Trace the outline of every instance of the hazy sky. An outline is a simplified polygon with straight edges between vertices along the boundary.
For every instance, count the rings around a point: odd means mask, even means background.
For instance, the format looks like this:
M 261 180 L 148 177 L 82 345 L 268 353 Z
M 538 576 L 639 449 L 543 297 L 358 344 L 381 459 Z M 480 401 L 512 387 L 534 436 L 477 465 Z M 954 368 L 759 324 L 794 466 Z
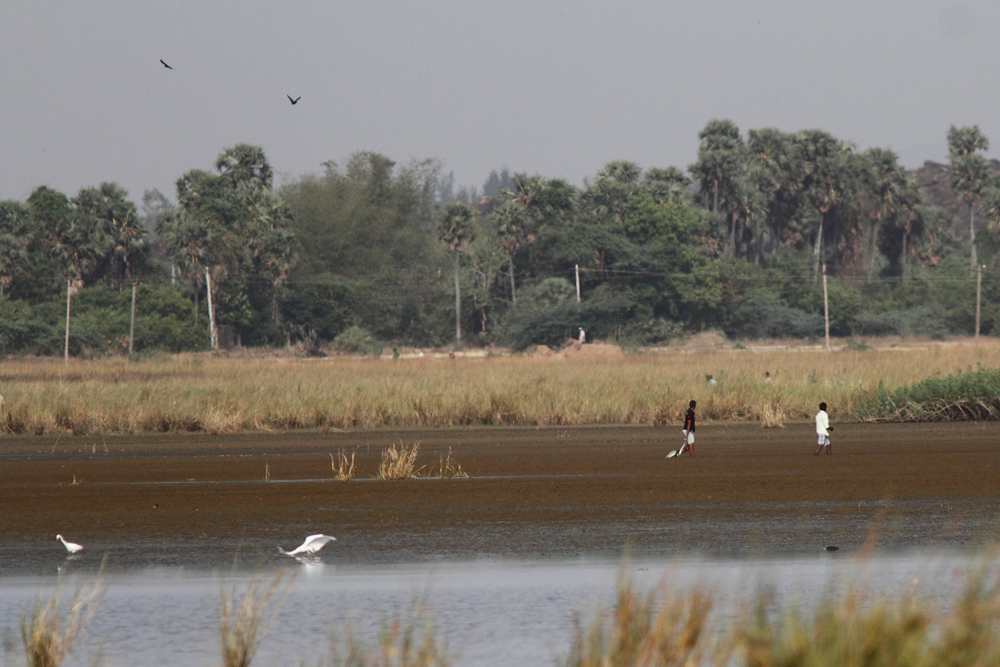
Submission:
M 823 129 L 862 148 L 893 147 L 908 167 L 945 158 L 948 126 L 976 124 L 1000 148 L 1000 1 L 868 0 L 685 1 L 513 0 L 502 2 L 371 0 L 353 3 L 190 0 L 165 2 L 8 0 L 0 3 L 0 199 L 23 199 L 43 183 L 72 196 L 82 187 L 116 180 L 138 204 L 145 189 L 157 188 L 173 199 L 176 179 L 191 168 L 210 169 L 223 148 L 242 142 L 262 145 L 280 181 L 322 171 L 322 161 L 342 162 L 355 150 L 376 150 L 399 162 L 439 157 L 460 184 L 481 186 L 491 169 L 503 167 L 581 182 L 611 160 L 628 158 L 644 167 L 687 166 L 696 159 L 698 131 L 712 118 L 730 118 L 742 128 Z M 303 98 L 291 107 L 285 94 Z

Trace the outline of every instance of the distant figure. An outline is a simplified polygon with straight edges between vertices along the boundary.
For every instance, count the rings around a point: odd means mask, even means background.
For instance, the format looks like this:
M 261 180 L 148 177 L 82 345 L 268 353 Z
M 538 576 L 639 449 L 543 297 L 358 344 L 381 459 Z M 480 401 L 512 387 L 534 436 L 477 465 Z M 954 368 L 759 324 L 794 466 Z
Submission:
M 579 334 L 578 338 L 580 343 L 585 343 L 586 341 L 586 336 L 585 332 L 582 328 L 579 328 Z
M 770 374 L 766 370 L 765 375 L 765 383 L 771 383 L 772 380 Z
M 173 70 L 171 69 L 174 69 L 166 63 L 161 59 L 160 60 L 161 63 L 165 68 Z
M 292 105 L 296 105 L 297 103 L 301 98 L 301 96 L 298 97 L 293 99 L 291 96 L 286 94 L 291 104 Z
M 456 354 L 454 350 L 453 350 L 449 352 L 449 358 L 453 360 L 456 358 Z
M 394 346 L 392 351 L 393 357 L 394 360 L 399 358 L 400 354 L 397 347 Z
M 718 384 L 717 382 L 711 374 L 707 374 L 706 377 L 708 387 L 709 386 L 714 386 Z
M 686 449 L 690 456 L 693 457 L 693 447 L 695 436 L 695 416 L 696 400 L 691 400 L 689 404 L 689 408 L 686 413 L 684 425 L 682 433 L 685 437 L 684 443 L 678 453 L 679 457 Z
M 424 359 L 424 353 L 422 350 L 418 355 L 418 359 L 422 362 Z
M 817 439 L 818 444 L 814 452 L 814 456 L 819 454 L 825 445 L 827 455 L 831 455 L 831 443 L 829 437 L 829 433 L 833 431 L 833 427 L 829 426 L 829 417 L 826 411 L 828 405 L 824 402 L 819 403 L 819 411 L 816 415 L 815 419 L 816 423 Z

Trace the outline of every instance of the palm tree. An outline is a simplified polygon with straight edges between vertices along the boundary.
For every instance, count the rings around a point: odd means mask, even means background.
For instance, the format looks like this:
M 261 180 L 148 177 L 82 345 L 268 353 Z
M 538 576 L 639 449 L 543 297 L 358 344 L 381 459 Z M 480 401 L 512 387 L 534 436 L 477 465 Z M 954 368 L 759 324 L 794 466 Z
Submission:
M 459 273 L 460 267 L 460 253 L 475 239 L 476 233 L 474 222 L 476 210 L 464 202 L 455 201 L 446 206 L 437 226 L 437 234 L 440 241 L 449 245 L 455 253 L 455 263 L 454 274 L 456 297 L 456 349 L 461 349 L 461 299 Z
M 948 131 L 949 157 L 951 163 L 950 178 L 951 187 L 969 207 L 970 243 L 970 272 L 974 273 L 977 265 L 977 256 L 975 242 L 975 205 L 988 193 L 991 177 L 991 172 L 987 160 L 976 152 L 979 150 L 988 150 L 989 143 L 987 137 L 980 132 L 978 126 L 957 128 L 953 124 Z
M 890 149 L 872 148 L 861 155 L 867 163 L 864 177 L 869 203 L 869 218 L 867 258 L 867 283 L 872 282 L 879 229 L 885 224 L 891 223 L 898 224 L 897 220 L 903 213 L 908 182 L 904 169 L 898 164 L 896 154 Z M 904 252 L 906 242 L 904 230 Z
M 508 254 L 512 303 L 516 303 L 515 281 L 513 257 L 521 247 L 533 241 L 534 237 L 528 230 L 529 218 L 524 207 L 515 200 L 507 200 L 491 213 L 500 245 L 504 252 Z

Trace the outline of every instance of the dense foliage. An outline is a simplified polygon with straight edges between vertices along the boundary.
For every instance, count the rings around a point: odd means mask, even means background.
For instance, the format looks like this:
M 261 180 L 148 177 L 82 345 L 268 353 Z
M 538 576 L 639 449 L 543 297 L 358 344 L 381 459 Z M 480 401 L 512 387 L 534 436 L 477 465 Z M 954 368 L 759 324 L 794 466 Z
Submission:
M 885 390 L 881 383 L 875 393 L 859 403 L 856 413 L 863 419 L 889 421 L 938 421 L 996 419 L 1000 414 L 1000 370 L 977 366 L 975 372 L 971 369 L 943 377 L 935 376 L 915 383 L 902 386 L 890 393 Z
M 55 353 L 67 291 L 79 291 L 80 308 L 94 308 L 102 331 L 95 335 L 83 309 L 69 331 L 73 353 L 120 350 L 120 324 L 132 283 L 143 283 L 138 310 L 163 319 L 164 334 L 144 337 L 140 346 L 190 350 L 213 343 L 212 321 L 224 344 L 336 343 L 343 350 L 378 350 L 381 345 L 558 345 L 584 328 L 588 336 L 635 345 L 664 344 L 686 331 L 717 329 L 734 338 L 817 337 L 823 334 L 822 273 L 827 275 L 832 334 L 843 336 L 909 335 L 938 337 L 974 332 L 976 273 L 982 270 L 981 332 L 1000 335 L 1000 203 L 999 164 L 980 155 L 989 142 L 976 127 L 950 128 L 950 163 L 907 172 L 889 149 L 858 150 L 824 131 L 740 130 L 729 120 L 712 120 L 701 133 L 697 160 L 688 168 L 642 168 L 629 161 L 610 162 L 581 188 L 546 176 L 493 172 L 481 190 L 458 189 L 434 159 L 398 165 L 386 156 L 365 151 L 277 189 L 262 148 L 241 144 L 224 150 L 210 172 L 195 168 L 178 178 L 175 205 L 157 190 L 144 194 L 141 213 L 115 183 L 84 189 L 71 198 L 42 185 L 24 202 L 0 201 L 0 292 L 4 314 L 0 342 L 8 353 Z

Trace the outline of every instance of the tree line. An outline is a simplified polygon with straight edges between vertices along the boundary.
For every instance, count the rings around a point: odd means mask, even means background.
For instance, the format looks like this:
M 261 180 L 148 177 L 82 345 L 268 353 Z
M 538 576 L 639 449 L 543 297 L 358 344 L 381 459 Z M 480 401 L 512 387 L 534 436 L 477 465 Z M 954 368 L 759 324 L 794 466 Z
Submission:
M 380 350 L 387 345 L 441 346 L 497 344 L 522 349 L 535 344 L 559 345 L 582 326 L 593 337 L 637 345 L 664 344 L 686 332 L 717 328 L 733 338 L 816 337 L 822 332 L 820 273 L 829 277 L 832 334 L 846 336 L 968 334 L 974 328 L 974 274 L 983 269 L 983 333 L 1000 333 L 998 262 L 1000 255 L 1000 165 L 983 157 L 989 141 L 976 127 L 949 128 L 949 163 L 907 171 L 890 148 L 858 149 L 820 129 L 788 133 L 770 128 L 742 132 L 729 120 L 713 120 L 702 129 L 697 159 L 685 171 L 675 167 L 643 169 L 633 161 L 612 161 L 578 187 L 558 178 L 494 170 L 479 192 L 456 186 L 437 159 L 399 164 L 379 153 L 362 152 L 277 188 L 263 149 L 242 143 L 221 152 L 212 170 L 191 169 L 176 181 L 176 204 L 156 190 L 144 193 L 141 210 L 113 182 L 85 188 L 72 198 L 43 185 L 22 202 L 0 201 L 0 349 L 7 353 L 53 354 L 59 349 L 63 303 L 72 292 L 77 314 L 69 335 L 73 354 L 101 354 L 123 348 L 127 291 L 139 283 L 137 349 L 203 349 L 216 344 L 215 332 L 226 332 L 223 343 L 278 345 L 299 340 L 310 350 L 327 341 L 352 352 Z

